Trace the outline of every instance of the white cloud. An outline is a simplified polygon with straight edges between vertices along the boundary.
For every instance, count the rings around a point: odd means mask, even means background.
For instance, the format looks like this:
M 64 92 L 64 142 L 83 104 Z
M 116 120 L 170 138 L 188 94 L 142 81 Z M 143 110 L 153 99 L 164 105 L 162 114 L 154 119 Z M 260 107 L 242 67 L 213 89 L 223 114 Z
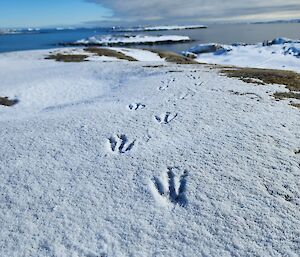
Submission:
M 249 19 L 253 20 L 257 19 L 261 20 L 266 19 L 275 19 L 283 17 L 296 18 L 300 18 L 300 0 L 250 0 L 246 1 L 242 0 L 87 0 L 85 1 L 98 3 L 114 11 L 114 18 L 118 18 L 124 22 L 145 21 L 143 22 L 152 21 L 177 21 L 179 24 L 187 21 L 198 21 L 229 20 L 245 20 Z

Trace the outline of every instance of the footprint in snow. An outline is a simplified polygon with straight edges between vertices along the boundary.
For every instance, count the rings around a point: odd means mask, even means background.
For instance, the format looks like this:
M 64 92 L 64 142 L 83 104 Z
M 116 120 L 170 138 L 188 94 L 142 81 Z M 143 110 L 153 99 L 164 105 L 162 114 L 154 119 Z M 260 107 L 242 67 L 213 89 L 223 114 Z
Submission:
M 180 97 L 180 100 L 185 100 L 191 98 L 195 96 L 196 92 L 191 90 L 188 90 L 188 92 L 184 94 L 183 93 Z
M 171 79 L 166 80 L 168 81 L 161 81 L 162 85 L 158 87 L 158 90 L 161 91 L 168 89 L 171 84 L 171 83 L 175 82 L 175 78 Z
M 188 171 L 186 170 L 179 176 L 176 175 L 173 167 L 168 167 L 167 172 L 163 173 L 161 177 L 161 178 L 154 177 L 152 180 L 153 185 L 152 188 L 154 196 L 156 196 L 159 198 L 156 200 L 166 200 L 171 203 L 175 205 L 178 204 L 182 207 L 185 207 L 187 205 L 188 201 L 186 196 L 187 186 Z
M 161 124 L 167 124 L 174 120 L 178 115 L 178 113 L 173 114 L 170 112 L 166 112 L 164 115 L 160 116 L 156 116 L 154 117 L 157 122 Z
M 122 134 L 119 135 L 116 135 L 109 138 L 108 140 L 110 148 L 111 151 L 115 153 L 123 154 L 130 151 L 134 147 L 136 139 L 130 143 L 126 135 Z
M 129 105 L 128 104 L 128 108 L 131 110 L 140 110 L 145 108 L 147 106 L 141 103 L 133 103 Z

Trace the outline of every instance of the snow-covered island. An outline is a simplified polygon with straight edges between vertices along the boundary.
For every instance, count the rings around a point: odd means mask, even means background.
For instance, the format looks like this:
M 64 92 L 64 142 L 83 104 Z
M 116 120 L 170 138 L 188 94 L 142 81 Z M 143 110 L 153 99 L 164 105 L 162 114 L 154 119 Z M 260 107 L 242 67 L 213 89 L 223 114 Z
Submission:
M 226 45 L 214 43 L 208 44 L 200 44 L 182 53 L 186 56 L 192 57 L 198 61 L 207 63 L 227 65 L 232 65 L 246 67 L 268 68 L 290 70 L 300 72 L 300 40 L 297 40 L 285 38 L 275 38 L 274 40 L 261 42 L 253 45 L 241 43 L 237 43 L 232 45 Z
M 187 26 L 179 25 L 167 25 L 165 26 L 142 26 L 130 28 L 114 27 L 112 29 L 113 31 L 124 32 L 130 32 L 149 31 L 161 31 L 178 30 L 183 30 L 200 29 L 204 29 L 208 27 L 205 25 L 185 25 Z
M 67 257 L 162 256 L 182 257 L 215 256 L 295 256 L 299 255 L 300 201 L 300 124 L 299 99 L 279 100 L 279 97 L 299 96 L 299 74 L 286 71 L 243 69 L 203 64 L 171 53 L 122 48 L 98 48 L 94 47 L 16 52 L 0 54 L 0 162 L 0 256 L 44 257 L 51 256 Z M 268 84 L 270 77 L 278 79 L 276 84 Z
M 60 45 L 71 46 L 77 46 L 75 45 L 82 46 L 123 46 L 129 45 L 148 44 L 165 44 L 177 42 L 188 42 L 192 40 L 188 36 L 168 35 L 157 35 L 159 36 L 151 35 L 105 35 L 103 36 L 93 36 L 89 38 L 79 40 L 75 42 L 67 43 L 63 43 Z
M 13 29 L 0 29 L 0 35 L 6 35 L 15 34 L 19 34 L 20 32 L 20 31 Z
M 28 34 L 39 33 L 40 31 L 40 29 L 38 28 L 28 28 L 24 29 L 0 29 L 0 35 L 7 35 L 24 34 Z

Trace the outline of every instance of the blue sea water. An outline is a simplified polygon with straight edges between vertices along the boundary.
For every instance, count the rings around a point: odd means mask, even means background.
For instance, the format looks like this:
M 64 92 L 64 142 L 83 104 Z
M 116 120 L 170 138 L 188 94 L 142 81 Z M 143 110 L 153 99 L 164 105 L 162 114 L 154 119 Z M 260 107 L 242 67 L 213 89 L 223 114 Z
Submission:
M 145 46 L 148 48 L 178 52 L 184 51 L 197 44 L 202 43 L 209 43 L 213 42 L 218 43 L 230 44 L 238 42 L 249 43 L 254 43 L 261 42 L 265 40 L 271 40 L 277 37 L 286 37 L 294 39 L 300 39 L 300 23 L 273 23 L 271 24 L 219 24 L 209 25 L 207 29 L 200 29 L 173 31 L 132 32 L 132 33 L 117 32 L 107 28 L 79 29 L 68 29 L 64 30 L 48 29 L 37 31 L 33 31 L 29 33 L 5 35 L 0 35 L 0 52 L 6 52 L 24 50 L 44 49 L 60 47 L 59 43 L 75 42 L 75 41 L 97 35 L 105 35 L 118 34 L 122 35 L 127 34 L 134 35 L 138 34 L 149 35 L 182 35 L 189 36 L 194 42 L 182 43 L 178 43 L 163 45 Z M 136 46 L 139 47 L 146 47 L 144 46 Z

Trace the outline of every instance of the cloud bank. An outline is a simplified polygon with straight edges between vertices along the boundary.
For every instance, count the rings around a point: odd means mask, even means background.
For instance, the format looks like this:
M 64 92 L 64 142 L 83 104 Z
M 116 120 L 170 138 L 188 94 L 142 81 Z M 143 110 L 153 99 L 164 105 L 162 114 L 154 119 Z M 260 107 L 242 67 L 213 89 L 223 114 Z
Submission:
M 171 22 L 183 23 L 193 21 L 213 22 L 216 21 L 232 21 L 255 20 L 267 20 L 295 18 L 300 18 L 300 0 L 250 0 L 246 1 L 240 0 L 87 0 L 85 1 L 97 3 L 112 10 L 114 13 L 113 19 L 118 19 L 123 22 L 146 22 L 150 23 L 161 22 Z

